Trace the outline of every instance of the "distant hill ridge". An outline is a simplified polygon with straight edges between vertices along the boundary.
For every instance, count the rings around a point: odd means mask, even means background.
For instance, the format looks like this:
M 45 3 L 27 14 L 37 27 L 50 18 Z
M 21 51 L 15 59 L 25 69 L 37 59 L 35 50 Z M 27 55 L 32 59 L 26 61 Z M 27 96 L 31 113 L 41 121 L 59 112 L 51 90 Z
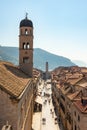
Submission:
M 34 65 L 34 68 L 40 69 L 44 71 L 45 69 L 45 63 L 48 62 L 49 64 L 49 70 L 52 70 L 56 68 L 56 67 L 63 66 L 74 66 L 76 65 L 72 62 L 71 61 L 71 60 L 62 56 L 59 56 L 48 52 L 44 50 L 39 48 L 35 48 L 34 51 L 34 57 L 33 61 Z M 8 61 L 14 63 L 12 64 L 18 65 L 19 59 L 19 51 L 17 47 L 8 47 L 0 46 L 0 60 Z

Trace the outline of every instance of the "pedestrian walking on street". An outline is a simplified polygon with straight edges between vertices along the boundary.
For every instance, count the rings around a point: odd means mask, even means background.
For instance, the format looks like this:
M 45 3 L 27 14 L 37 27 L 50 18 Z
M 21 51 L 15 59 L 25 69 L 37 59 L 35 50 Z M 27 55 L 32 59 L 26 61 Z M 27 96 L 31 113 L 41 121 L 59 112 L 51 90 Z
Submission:
M 52 118 L 54 118 L 54 111 L 52 111 Z
M 52 109 L 50 109 L 50 113 L 52 114 Z
M 50 105 L 50 101 L 49 99 L 49 103 Z

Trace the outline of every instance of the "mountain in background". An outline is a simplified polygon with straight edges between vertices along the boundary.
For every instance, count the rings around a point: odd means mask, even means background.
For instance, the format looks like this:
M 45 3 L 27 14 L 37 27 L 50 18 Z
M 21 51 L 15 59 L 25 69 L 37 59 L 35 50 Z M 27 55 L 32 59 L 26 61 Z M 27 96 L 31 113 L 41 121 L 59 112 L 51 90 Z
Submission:
M 47 61 L 49 64 L 49 70 L 52 70 L 56 68 L 56 67 L 63 66 L 75 66 L 75 64 L 69 59 L 62 56 L 59 56 L 48 52 L 39 48 L 35 48 L 34 51 L 34 60 L 33 58 L 34 68 L 36 68 L 44 71 L 45 69 L 45 65 Z M 16 65 L 18 65 L 19 61 L 18 58 L 19 60 L 19 51 L 17 47 L 6 47 L 0 46 L 0 60 L 3 60 L 11 62 Z
M 71 61 L 74 62 L 77 66 L 82 67 L 87 67 L 87 63 L 84 62 L 79 60 L 75 60 Z

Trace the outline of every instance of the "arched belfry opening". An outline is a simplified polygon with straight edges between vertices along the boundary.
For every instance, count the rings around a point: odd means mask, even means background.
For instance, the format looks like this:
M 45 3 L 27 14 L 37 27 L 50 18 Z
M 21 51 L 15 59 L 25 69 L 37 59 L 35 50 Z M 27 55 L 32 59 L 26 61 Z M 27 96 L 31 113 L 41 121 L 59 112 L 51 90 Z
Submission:
M 23 49 L 26 49 L 26 43 L 24 41 L 23 45 Z
M 20 30 L 19 33 L 20 31 L 19 38 L 19 66 L 22 71 L 28 75 L 30 76 L 28 77 L 32 77 L 33 69 L 33 25 L 32 21 L 28 19 L 27 14 L 26 15 L 25 19 L 21 20 L 19 30 Z
M 27 43 L 27 49 L 31 48 L 30 47 L 29 43 Z
M 28 35 L 28 31 L 29 30 L 25 29 L 25 35 Z

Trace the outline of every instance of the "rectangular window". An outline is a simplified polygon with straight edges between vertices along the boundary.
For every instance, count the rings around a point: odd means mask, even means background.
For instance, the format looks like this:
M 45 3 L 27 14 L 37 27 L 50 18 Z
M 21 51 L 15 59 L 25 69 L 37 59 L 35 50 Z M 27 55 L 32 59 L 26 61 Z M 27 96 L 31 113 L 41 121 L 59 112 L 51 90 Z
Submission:
M 75 130 L 77 130 L 76 124 L 75 126 Z
M 80 116 L 78 114 L 78 121 L 80 121 Z
M 74 115 L 76 116 L 76 111 L 74 111 Z

